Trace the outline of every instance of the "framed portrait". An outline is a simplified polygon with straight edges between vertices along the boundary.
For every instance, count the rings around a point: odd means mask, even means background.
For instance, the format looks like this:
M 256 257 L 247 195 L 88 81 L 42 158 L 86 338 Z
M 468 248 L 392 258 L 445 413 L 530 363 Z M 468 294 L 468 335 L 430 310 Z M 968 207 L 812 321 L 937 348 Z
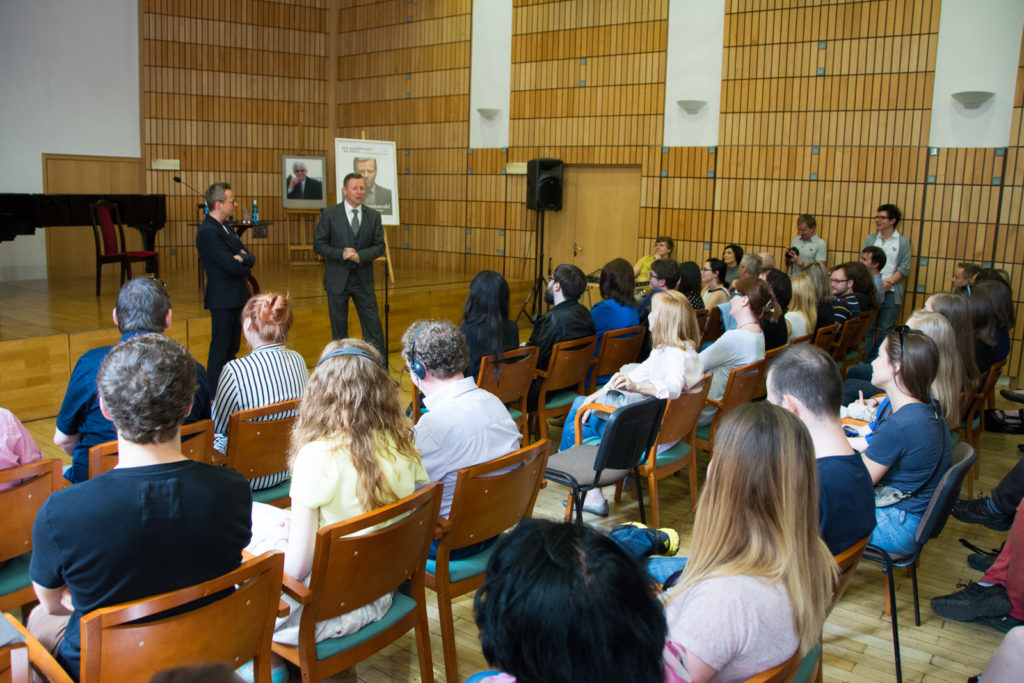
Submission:
M 281 190 L 282 204 L 284 208 L 325 208 L 327 200 L 326 186 L 326 157 L 281 153 Z
M 396 147 L 394 141 L 382 141 L 335 138 L 335 149 L 337 196 L 342 202 L 342 186 L 344 177 L 349 173 L 358 172 L 363 176 L 366 186 L 365 205 L 380 212 L 383 225 L 400 225 L 397 173 Z

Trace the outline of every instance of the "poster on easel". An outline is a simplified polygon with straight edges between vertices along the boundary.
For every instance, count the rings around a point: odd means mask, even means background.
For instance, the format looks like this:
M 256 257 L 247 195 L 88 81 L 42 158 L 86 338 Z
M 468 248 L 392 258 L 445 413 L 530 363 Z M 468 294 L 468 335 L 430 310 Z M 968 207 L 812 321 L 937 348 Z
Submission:
M 344 177 L 350 173 L 359 173 L 365 181 L 366 189 L 364 204 L 380 213 L 383 225 L 400 225 L 398 193 L 396 147 L 394 141 L 382 141 L 355 139 L 335 138 L 335 152 L 337 195 L 340 201 L 343 196 L 342 189 Z

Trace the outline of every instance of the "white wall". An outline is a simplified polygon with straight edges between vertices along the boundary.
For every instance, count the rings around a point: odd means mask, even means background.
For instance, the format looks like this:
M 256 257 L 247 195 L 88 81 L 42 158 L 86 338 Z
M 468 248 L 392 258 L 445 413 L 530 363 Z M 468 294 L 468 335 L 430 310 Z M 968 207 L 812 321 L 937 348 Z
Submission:
M 473 4 L 472 24 L 470 109 L 469 113 L 470 131 L 469 148 L 507 148 L 509 144 L 509 112 L 511 93 L 511 50 L 513 7 L 512 0 L 476 0 Z M 489 120 L 479 112 L 479 108 L 500 110 Z
M 720 114 L 725 4 L 725 0 L 670 0 L 669 9 L 664 114 L 663 145 L 667 147 L 714 146 L 718 144 Z M 702 100 L 706 102 L 696 113 L 688 113 L 678 105 L 678 100 Z
M 0 0 L 0 126 L 0 147 L 3 151 L 3 162 L 0 166 L 0 192 L 37 193 L 43 192 L 42 153 L 114 156 L 140 156 L 138 20 L 137 0 Z M 46 277 L 45 239 L 40 229 L 34 236 L 19 236 L 15 241 L 0 242 L 0 280 Z

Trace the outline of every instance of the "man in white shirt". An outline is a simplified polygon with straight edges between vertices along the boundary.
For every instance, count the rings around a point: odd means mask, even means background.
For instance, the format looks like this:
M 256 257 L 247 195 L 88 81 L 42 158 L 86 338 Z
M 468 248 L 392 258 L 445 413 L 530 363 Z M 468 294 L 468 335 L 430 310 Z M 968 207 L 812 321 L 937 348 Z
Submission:
M 901 211 L 894 204 L 884 204 L 878 207 L 875 218 L 876 233 L 867 235 L 861 248 L 862 251 L 869 246 L 876 246 L 882 249 L 886 257 L 885 264 L 880 272 L 885 293 L 875 324 L 868 333 L 867 342 L 869 350 L 868 360 L 876 358 L 880 343 L 894 326 L 906 287 L 906 280 L 910 273 L 911 257 L 911 249 L 909 240 L 895 229 L 901 219 Z

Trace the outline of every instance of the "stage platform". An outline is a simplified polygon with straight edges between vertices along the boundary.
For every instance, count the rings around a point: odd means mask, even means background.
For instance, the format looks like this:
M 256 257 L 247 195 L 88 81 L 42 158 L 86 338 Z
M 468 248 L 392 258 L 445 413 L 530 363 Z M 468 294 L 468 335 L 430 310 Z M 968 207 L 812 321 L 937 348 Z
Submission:
M 119 336 L 111 317 L 118 289 L 117 275 L 111 267 L 105 274 L 101 296 L 95 297 L 95 282 L 91 276 L 0 282 L 0 406 L 9 409 L 24 422 L 56 416 L 74 363 L 88 349 L 117 342 Z M 400 348 L 401 337 L 408 325 L 420 318 L 447 318 L 458 322 L 474 273 L 441 273 L 427 269 L 398 272 L 388 290 L 390 314 L 387 328 L 392 374 L 399 380 L 403 363 L 394 355 Z M 326 298 L 322 288 L 323 267 L 317 266 L 267 267 L 255 271 L 261 290 L 285 293 L 291 297 L 296 314 L 288 345 L 301 353 L 311 368 L 331 337 Z M 173 304 L 172 326 L 165 333 L 187 347 L 193 356 L 205 365 L 208 351 L 210 324 L 195 272 L 168 273 L 164 279 Z M 519 310 L 533 283 L 513 280 L 510 284 L 512 316 Z M 377 299 L 383 322 L 385 298 L 383 268 L 378 266 L 376 276 Z M 350 308 L 349 323 L 351 336 L 361 336 L 355 308 Z M 529 322 L 525 316 L 520 320 L 525 334 L 529 335 Z

